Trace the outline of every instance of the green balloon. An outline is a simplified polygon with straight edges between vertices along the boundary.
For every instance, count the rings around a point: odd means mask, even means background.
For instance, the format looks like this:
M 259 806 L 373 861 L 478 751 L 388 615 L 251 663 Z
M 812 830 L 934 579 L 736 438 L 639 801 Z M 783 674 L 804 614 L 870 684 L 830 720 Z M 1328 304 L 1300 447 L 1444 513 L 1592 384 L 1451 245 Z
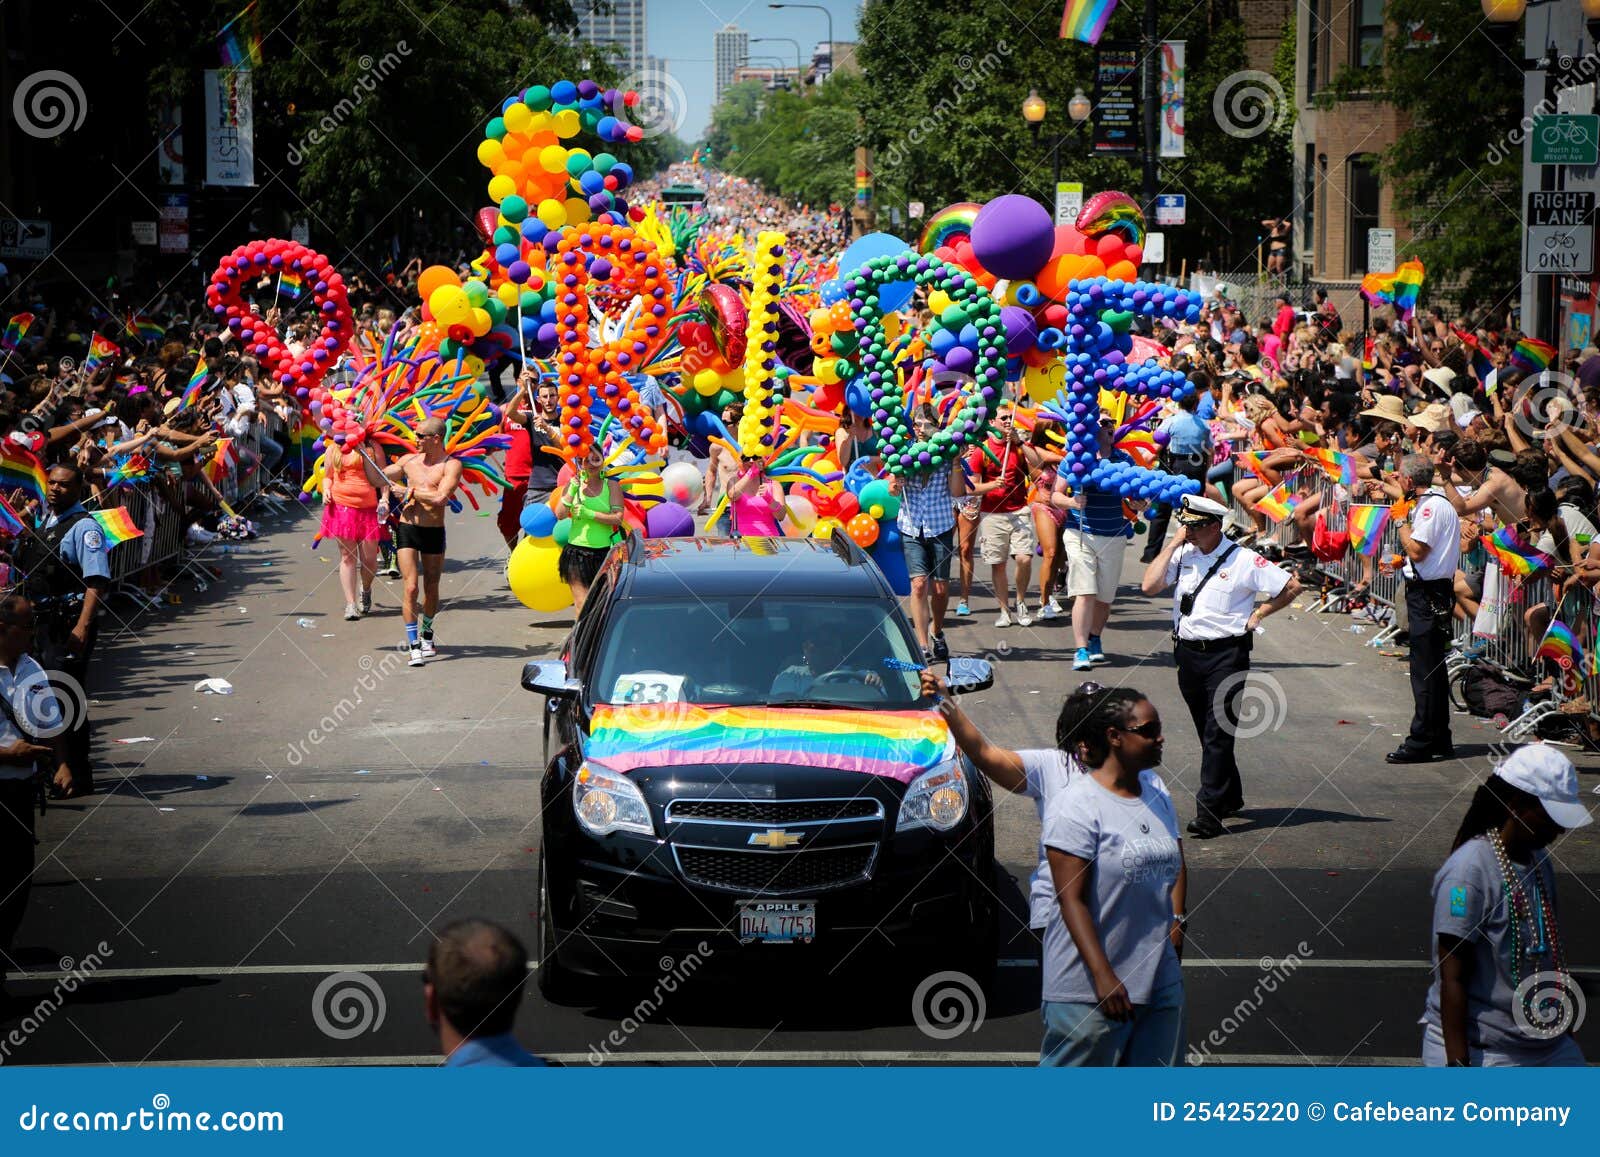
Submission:
M 536 112 L 549 110 L 553 104 L 551 92 L 547 86 L 541 85 L 533 85 L 526 90 L 523 97 L 523 102 L 532 110 Z
M 506 315 L 506 307 L 496 296 L 490 296 L 485 302 L 483 307 L 490 317 L 494 325 L 499 325 L 504 322 Z
M 488 123 L 485 134 L 488 139 L 501 140 L 505 137 L 507 130 L 504 120 L 498 116 L 491 119 Z
M 482 308 L 489 297 L 488 287 L 482 282 L 475 279 L 471 279 L 464 283 L 464 290 L 469 301 L 473 307 Z
M 557 521 L 552 532 L 552 537 L 557 546 L 565 547 L 569 542 L 571 527 L 571 518 L 565 518 Z

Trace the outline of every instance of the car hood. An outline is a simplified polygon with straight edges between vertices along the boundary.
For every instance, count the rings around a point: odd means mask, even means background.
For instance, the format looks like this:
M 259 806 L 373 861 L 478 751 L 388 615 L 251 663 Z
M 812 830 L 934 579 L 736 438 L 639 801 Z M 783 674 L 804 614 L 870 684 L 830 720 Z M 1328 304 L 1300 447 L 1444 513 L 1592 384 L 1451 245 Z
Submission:
M 673 703 L 594 707 L 583 756 L 621 773 L 647 768 L 761 763 L 825 768 L 879 776 L 905 783 L 956 753 L 944 717 L 931 710 L 877 711 L 763 707 L 705 707 Z

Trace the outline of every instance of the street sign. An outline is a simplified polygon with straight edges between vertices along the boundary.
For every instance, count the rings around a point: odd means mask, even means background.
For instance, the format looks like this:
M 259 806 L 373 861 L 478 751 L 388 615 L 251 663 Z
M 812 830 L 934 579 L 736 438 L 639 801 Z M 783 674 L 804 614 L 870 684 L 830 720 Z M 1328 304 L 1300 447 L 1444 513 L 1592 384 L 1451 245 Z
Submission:
M 1600 115 L 1586 114 L 1554 114 L 1534 117 L 1531 133 L 1532 145 L 1532 163 L 1536 165 L 1556 165 L 1593 166 L 1600 162 Z
M 1388 272 L 1394 270 L 1396 265 L 1395 230 L 1374 228 L 1367 231 L 1367 272 Z
M 1156 224 L 1179 226 L 1186 224 L 1186 194 L 1163 194 L 1156 197 Z
M 131 236 L 134 244 L 152 246 L 157 244 L 157 221 L 132 221 L 131 226 Z
M 164 195 L 158 210 L 158 229 L 159 251 L 164 254 L 183 254 L 189 251 L 189 199 L 187 193 L 170 193 Z
M 1076 182 L 1059 182 L 1056 187 L 1055 224 L 1073 224 L 1082 210 L 1083 200 L 1083 184 Z
M 51 247 L 51 223 L 47 220 L 5 218 L 0 220 L 0 258 L 41 260 L 49 255 Z
M 923 202 L 919 201 L 909 201 L 907 212 L 910 219 L 919 219 L 923 217 L 925 212 L 925 206 Z
M 1595 193 L 1591 192 L 1528 192 L 1525 219 L 1526 244 L 1524 270 L 1529 273 L 1583 275 L 1593 273 Z
M 1145 243 L 1143 247 L 1141 263 L 1147 265 L 1157 265 L 1165 263 L 1165 240 L 1164 233 L 1158 232 L 1147 232 L 1145 239 Z
M 310 239 L 309 221 L 305 219 L 299 219 L 291 223 L 291 240 L 302 245 L 309 245 Z

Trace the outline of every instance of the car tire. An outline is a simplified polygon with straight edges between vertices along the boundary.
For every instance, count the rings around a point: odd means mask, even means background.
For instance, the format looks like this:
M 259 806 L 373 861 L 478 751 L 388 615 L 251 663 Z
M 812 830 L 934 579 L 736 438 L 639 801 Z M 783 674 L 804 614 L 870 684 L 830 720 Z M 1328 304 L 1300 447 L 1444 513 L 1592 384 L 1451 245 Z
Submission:
M 560 936 L 555 927 L 547 876 L 547 853 L 541 848 L 538 882 L 538 926 L 536 983 L 540 994 L 552 1004 L 573 1005 L 582 1003 L 586 988 L 583 979 L 565 967 L 560 960 L 558 947 Z

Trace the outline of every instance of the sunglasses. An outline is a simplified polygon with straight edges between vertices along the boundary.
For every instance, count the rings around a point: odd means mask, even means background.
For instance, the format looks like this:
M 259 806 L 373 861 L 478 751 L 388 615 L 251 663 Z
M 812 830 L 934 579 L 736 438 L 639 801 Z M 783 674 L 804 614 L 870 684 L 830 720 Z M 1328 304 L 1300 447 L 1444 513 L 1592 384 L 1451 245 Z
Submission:
M 1158 720 L 1153 720 L 1143 724 L 1130 727 L 1122 727 L 1117 729 L 1127 733 L 1136 734 L 1148 740 L 1154 740 L 1160 738 L 1162 734 L 1162 723 Z

